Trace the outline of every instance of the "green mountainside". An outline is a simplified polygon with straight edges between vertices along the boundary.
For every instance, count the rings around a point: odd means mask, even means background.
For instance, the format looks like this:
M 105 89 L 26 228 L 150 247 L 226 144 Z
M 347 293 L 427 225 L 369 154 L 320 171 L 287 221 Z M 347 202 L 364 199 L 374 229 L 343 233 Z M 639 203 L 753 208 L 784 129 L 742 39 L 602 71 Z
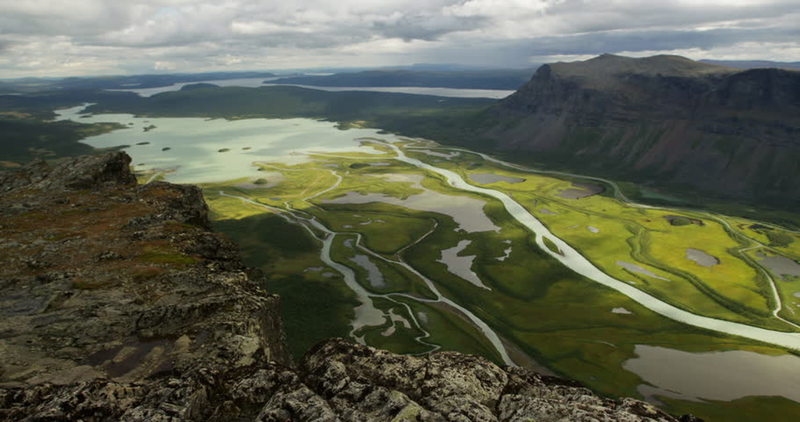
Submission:
M 558 63 L 541 67 L 529 83 L 487 111 L 497 120 L 477 130 L 476 143 L 482 138 L 492 141 L 491 149 L 534 155 L 535 160 L 564 168 L 632 180 L 688 188 L 710 195 L 790 208 L 800 205 L 800 100 L 800 73 L 776 69 L 756 69 L 744 71 L 696 62 L 677 56 L 658 56 L 640 59 L 606 55 L 583 62 Z

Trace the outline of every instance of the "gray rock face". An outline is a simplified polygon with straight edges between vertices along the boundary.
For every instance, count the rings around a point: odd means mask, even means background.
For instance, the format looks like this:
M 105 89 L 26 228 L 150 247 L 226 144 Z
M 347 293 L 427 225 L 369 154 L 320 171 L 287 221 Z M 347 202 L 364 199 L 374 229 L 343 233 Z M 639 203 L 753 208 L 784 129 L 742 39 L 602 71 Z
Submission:
M 135 411 L 134 403 L 180 403 L 182 416 L 195 415 L 202 419 L 218 411 L 214 395 L 223 381 L 271 364 L 292 366 L 284 345 L 278 297 L 264 293 L 242 264 L 236 246 L 208 229 L 207 210 L 199 188 L 159 183 L 137 186 L 128 166 L 130 158 L 122 152 L 69 160 L 54 167 L 39 162 L 18 173 L 5 175 L 0 183 L 0 296 L 0 382 L 5 420 L 17 420 L 31 414 L 56 420 L 85 418 L 96 413 L 112 420 Z M 151 408 L 140 420 L 150 419 Z
M 359 421 L 379 420 L 408 421 L 672 421 L 676 419 L 646 403 L 631 399 L 616 401 L 598 397 L 589 390 L 569 381 L 540 375 L 520 368 L 501 368 L 480 357 L 451 352 L 438 353 L 423 357 L 405 356 L 350 343 L 343 340 L 331 340 L 316 347 L 306 355 L 300 369 L 305 383 L 322 398 L 342 420 Z
M 619 402 L 597 397 L 585 388 L 518 369 L 501 368 L 482 358 L 454 353 L 439 353 L 424 357 L 403 356 L 334 339 L 316 346 L 296 368 L 286 352 L 277 296 L 266 294 L 242 264 L 234 244 L 208 231 L 207 210 L 198 188 L 159 183 L 135 187 L 125 154 L 109 154 L 90 158 L 82 157 L 53 168 L 41 162 L 0 180 L 0 286 L 0 420 L 15 421 L 234 421 L 672 421 L 676 420 L 645 403 L 628 399 Z

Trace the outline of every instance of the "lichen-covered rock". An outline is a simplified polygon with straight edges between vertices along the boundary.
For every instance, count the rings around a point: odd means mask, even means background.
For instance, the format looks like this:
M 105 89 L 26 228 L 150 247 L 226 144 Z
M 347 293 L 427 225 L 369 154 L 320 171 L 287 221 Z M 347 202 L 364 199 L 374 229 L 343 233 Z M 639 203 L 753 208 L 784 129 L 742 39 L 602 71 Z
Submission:
M 0 191 L 8 191 L 21 187 L 40 189 L 51 191 L 59 189 L 101 189 L 105 187 L 117 185 L 132 185 L 136 183 L 136 179 L 128 169 L 131 158 L 123 152 L 111 152 L 100 155 L 90 155 L 67 159 L 59 165 L 53 167 L 41 160 L 37 160 L 14 172 L 6 173 L 0 176 Z
M 179 418 L 201 413 L 204 418 L 217 412 L 219 384 L 228 383 L 228 374 L 241 382 L 239 368 L 260 368 L 276 364 L 292 366 L 284 345 L 278 297 L 264 293 L 241 262 L 236 245 L 208 230 L 207 208 L 197 187 L 157 183 L 137 187 L 128 166 L 130 158 L 123 153 L 79 157 L 51 167 L 41 161 L 0 179 L 0 345 L 0 383 L 5 420 L 17 420 L 29 415 L 52 420 L 77 419 L 116 419 L 124 415 L 140 415 L 141 420 L 175 417 L 162 403 L 172 403 L 182 409 Z M 147 406 L 155 394 L 159 405 Z
M 514 368 L 501 368 L 480 357 L 445 352 L 423 357 L 403 356 L 337 339 L 322 343 L 309 352 L 297 369 L 286 354 L 277 296 L 265 293 L 241 262 L 235 245 L 208 230 L 207 210 L 199 188 L 161 183 L 134 186 L 126 155 L 117 153 L 73 159 L 53 168 L 41 161 L 0 179 L 0 421 L 324 421 L 672 421 L 676 420 L 644 402 L 628 399 L 619 402 L 601 398 L 573 383 Z
M 538 421 L 677 421 L 673 417 L 644 402 L 631 399 L 616 401 L 599 397 L 575 383 L 557 378 L 540 375 L 520 368 L 501 368 L 483 358 L 451 352 L 436 353 L 425 357 L 403 356 L 341 340 L 332 340 L 317 346 L 306 355 L 301 366 L 304 382 L 326 400 L 342 420 L 357 421 L 379 420 L 396 421 Z

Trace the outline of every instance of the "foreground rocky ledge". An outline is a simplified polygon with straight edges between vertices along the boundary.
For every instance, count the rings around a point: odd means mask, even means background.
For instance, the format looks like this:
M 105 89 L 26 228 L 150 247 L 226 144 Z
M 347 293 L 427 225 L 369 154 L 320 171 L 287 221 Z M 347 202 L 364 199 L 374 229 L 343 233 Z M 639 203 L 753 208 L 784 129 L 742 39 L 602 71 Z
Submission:
M 673 421 L 677 420 L 650 405 L 630 398 L 619 401 L 600 398 L 577 384 L 515 368 L 501 368 L 480 357 L 444 352 L 424 357 L 402 356 L 336 339 L 317 345 L 296 368 L 286 353 L 277 297 L 258 289 L 259 280 L 244 267 L 234 245 L 208 229 L 207 209 L 198 188 L 157 182 L 138 187 L 128 168 L 130 158 L 122 152 L 72 159 L 52 168 L 41 161 L 0 179 L 0 420 L 62 421 L 67 420 L 99 421 L 104 420 L 153 421 L 187 420 L 332 421 Z

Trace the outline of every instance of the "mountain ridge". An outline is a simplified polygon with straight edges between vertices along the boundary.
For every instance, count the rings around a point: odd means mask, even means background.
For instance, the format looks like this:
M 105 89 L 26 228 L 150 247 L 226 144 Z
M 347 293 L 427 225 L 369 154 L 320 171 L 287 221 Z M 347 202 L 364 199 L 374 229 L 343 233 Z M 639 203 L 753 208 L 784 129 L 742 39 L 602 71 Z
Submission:
M 535 154 L 542 162 L 558 164 L 576 171 L 605 172 L 633 180 L 682 185 L 721 197 L 756 201 L 788 207 L 800 204 L 800 184 L 796 183 L 800 170 L 800 72 L 775 69 L 742 70 L 695 62 L 675 56 L 657 56 L 639 59 L 605 55 L 584 62 L 560 63 L 542 66 L 527 84 L 489 109 L 487 123 L 477 130 L 479 138 L 488 139 L 497 151 Z

